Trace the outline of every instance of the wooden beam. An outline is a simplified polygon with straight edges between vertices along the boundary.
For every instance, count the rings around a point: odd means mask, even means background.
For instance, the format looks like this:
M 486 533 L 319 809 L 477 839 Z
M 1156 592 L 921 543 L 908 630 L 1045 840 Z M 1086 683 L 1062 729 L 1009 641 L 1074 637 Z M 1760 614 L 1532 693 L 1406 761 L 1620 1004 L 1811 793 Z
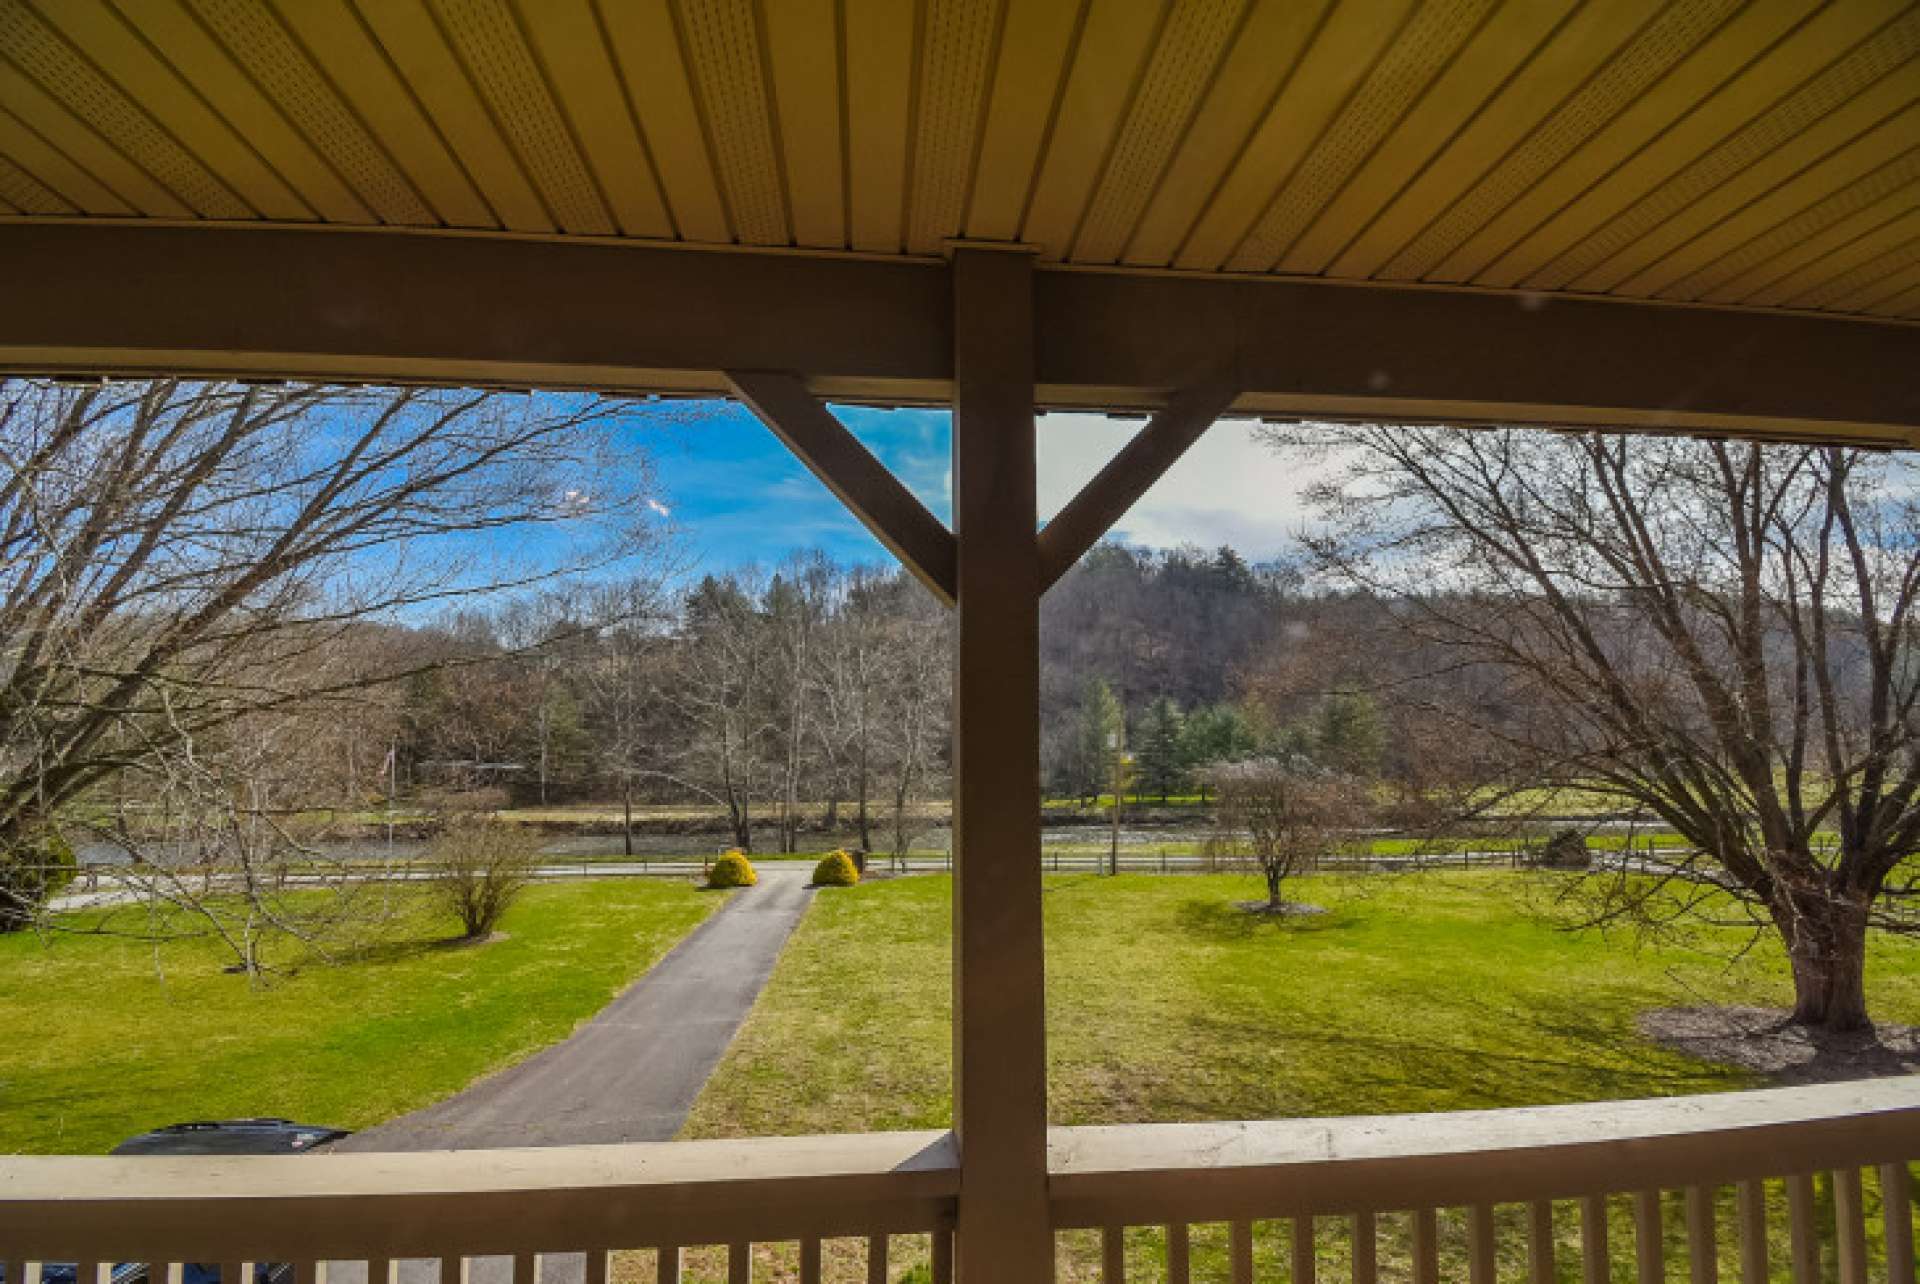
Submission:
M 900 562 L 946 605 L 955 603 L 955 537 L 794 375 L 761 371 L 729 371 L 728 378 L 734 392 Z
M 962 1158 L 957 1233 L 959 1279 L 970 1282 L 1051 1280 L 1053 1243 L 1048 1209 L 1044 968 L 1040 872 L 1038 563 L 1037 544 L 1031 259 L 1018 252 L 962 248 L 953 261 L 957 382 L 953 434 L 955 526 L 958 544 L 954 767 L 954 1117 Z
M 793 253 L 694 250 L 491 235 L 321 229 L 57 224 L 0 222 L 0 370 L 48 373 L 163 373 L 463 382 L 725 394 L 724 369 L 793 370 L 819 397 L 944 403 L 953 392 L 952 284 L 944 264 Z M 1169 392 L 1225 375 L 1242 390 L 1238 409 L 1275 415 L 1587 425 L 1920 445 L 1920 324 L 1842 316 L 1739 310 L 1509 291 L 1044 268 L 1035 271 L 1037 405 L 1151 412 Z
M 944 399 L 952 365 L 950 283 L 941 265 L 759 253 L 707 252 L 591 242 L 308 230 L 0 225 L 0 275 L 7 305 L 0 309 L 0 368 L 400 380 L 726 394 L 726 369 L 794 370 L 835 394 L 873 392 Z
M 1241 411 L 1327 418 L 1559 424 L 1920 443 L 1920 326 L 1833 316 L 1742 311 L 1526 292 L 1324 282 L 1062 271 L 1042 272 L 1035 291 L 1040 404 L 1078 396 L 1100 406 L 1126 403 L 1142 388 L 1186 388 L 1226 373 L 1242 390 Z
M 1180 391 L 1043 527 L 1038 537 L 1042 591 L 1051 586 L 1087 552 L 1204 433 L 1237 396 L 1237 388 L 1215 384 Z

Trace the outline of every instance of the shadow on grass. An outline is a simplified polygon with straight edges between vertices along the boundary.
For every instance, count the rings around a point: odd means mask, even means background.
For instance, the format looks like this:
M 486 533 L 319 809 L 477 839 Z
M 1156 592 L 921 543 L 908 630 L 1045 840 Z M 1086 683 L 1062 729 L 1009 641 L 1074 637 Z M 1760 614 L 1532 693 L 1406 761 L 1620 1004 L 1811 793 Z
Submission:
M 1159 1078 L 1139 1099 L 1155 1119 L 1252 1118 L 1416 1112 L 1680 1095 L 1753 1086 L 1747 1076 L 1718 1066 L 1662 1064 L 1643 1039 L 1596 1027 L 1575 1001 L 1518 1012 L 1480 1004 L 1480 1016 L 1504 1020 L 1512 1043 L 1496 1048 L 1469 1039 L 1354 1028 L 1345 1022 L 1258 1028 L 1227 1013 L 1194 1014 L 1187 1026 L 1188 1037 L 1213 1048 L 1222 1062 L 1200 1082 L 1183 1074 Z M 1457 1002 L 1430 1014 L 1436 1028 L 1455 1029 L 1468 1019 Z M 1325 1067 L 1319 1074 L 1300 1078 L 1286 1072 L 1303 1063 Z
M 511 939 L 509 934 L 497 931 L 485 937 L 451 936 L 429 936 L 381 939 L 330 950 L 325 956 L 316 955 L 303 961 L 298 969 L 332 966 L 389 966 L 422 957 L 479 948 Z
M 1246 909 L 1248 902 L 1196 897 L 1180 903 L 1176 911 L 1177 925 L 1186 932 L 1220 941 L 1241 941 L 1264 935 L 1306 935 L 1349 930 L 1359 924 L 1359 919 L 1340 904 L 1314 908 L 1322 912 L 1270 914 Z
M 1639 1014 L 1639 1030 L 1651 1040 L 1684 1056 L 1741 1067 L 1780 1085 L 1812 1084 L 1885 1077 L 1904 1077 L 1920 1071 L 1920 1027 L 1882 1022 L 1861 1030 L 1833 1031 L 1796 1024 L 1787 1009 L 1727 1005 L 1660 1008 Z
M 1740 1068 L 1659 1048 L 1635 1027 L 1636 1014 L 1660 997 L 1637 985 L 1584 978 L 1549 959 L 1545 973 L 1521 968 L 1494 985 L 1452 973 L 1444 957 L 1432 958 L 1430 971 L 1397 950 L 1373 969 L 1352 955 L 1354 929 L 1367 926 L 1366 909 L 1334 898 L 1326 915 L 1275 917 L 1249 913 L 1235 902 L 1199 895 L 1168 906 L 1168 929 L 1202 946 L 1209 975 L 1236 977 L 1229 985 L 1203 987 L 1197 975 L 1192 1000 L 1157 1008 L 1170 1026 L 1151 1040 L 1157 1052 L 1138 1058 L 1096 1054 L 1078 1067 L 1089 1093 L 1065 1109 L 1075 1122 L 1121 1122 L 1150 1119 L 1259 1118 L 1455 1110 L 1678 1095 L 1756 1086 L 1755 1077 Z M 1264 949 L 1267 942 L 1298 941 L 1302 952 Z M 1331 962 L 1311 941 L 1335 952 Z
M 1545 996 L 1535 993 L 1516 1003 L 1453 995 L 1426 1015 L 1433 1027 L 1464 1032 L 1459 1039 L 1332 1030 L 1289 1034 L 1289 1042 L 1310 1044 L 1339 1059 L 1350 1082 L 1455 1090 L 1467 1099 L 1460 1104 L 1493 1106 L 1528 1100 L 1552 1101 L 1658 1096 L 1752 1086 L 1748 1075 L 1734 1067 L 1659 1057 L 1650 1043 L 1630 1026 L 1610 1024 L 1586 996 Z M 1498 1029 L 1503 1046 L 1468 1040 L 1465 1030 Z
M 1106 886 L 1113 876 L 1100 873 L 1067 873 L 1063 874 L 1046 874 L 1042 884 L 1043 893 L 1047 895 L 1059 895 L 1094 890 Z

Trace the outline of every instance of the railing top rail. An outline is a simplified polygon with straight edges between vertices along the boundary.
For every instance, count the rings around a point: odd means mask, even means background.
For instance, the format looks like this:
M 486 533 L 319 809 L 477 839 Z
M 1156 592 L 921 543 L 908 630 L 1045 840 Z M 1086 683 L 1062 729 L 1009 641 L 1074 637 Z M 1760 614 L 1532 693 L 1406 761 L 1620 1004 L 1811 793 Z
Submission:
M 934 1193 L 958 1190 L 957 1153 L 950 1132 L 913 1131 L 600 1145 L 408 1152 L 319 1153 L 297 1156 L 0 1156 L 0 1209 L 17 1203 L 80 1200 L 116 1202 L 488 1193 L 698 1185 L 709 1188 L 866 1178 Z
M 1051 1131 L 1050 1168 L 1056 1224 L 1084 1226 L 1175 1217 L 1258 1217 L 1559 1198 L 1629 1190 L 1641 1185 L 1669 1188 L 1920 1158 L 1920 1077 L 1670 1098 L 1433 1114 L 1252 1122 L 1058 1128 Z
M 57 1260 L 197 1260 L 209 1242 L 226 1246 L 228 1256 L 288 1259 L 438 1256 L 451 1245 L 472 1254 L 730 1240 L 745 1232 L 759 1239 L 929 1229 L 950 1216 L 960 1179 L 952 1134 L 929 1131 L 520 1149 L 254 1157 L 142 1157 L 32 1156 L 0 1158 L 0 1242 L 8 1255 Z
M 425 1257 L 924 1231 L 950 1222 L 960 1187 L 958 1145 L 948 1132 L 885 1133 L 488 1151 L 252 1157 L 0 1157 L 0 1256 L 45 1260 L 203 1260 L 211 1244 L 227 1259 L 281 1260 Z M 1704 1184 L 1920 1159 L 1920 1077 L 1764 1091 L 1503 1110 L 1262 1122 L 1053 1128 L 1050 1140 L 1051 1204 L 1058 1227 L 1255 1218 L 1520 1201 Z

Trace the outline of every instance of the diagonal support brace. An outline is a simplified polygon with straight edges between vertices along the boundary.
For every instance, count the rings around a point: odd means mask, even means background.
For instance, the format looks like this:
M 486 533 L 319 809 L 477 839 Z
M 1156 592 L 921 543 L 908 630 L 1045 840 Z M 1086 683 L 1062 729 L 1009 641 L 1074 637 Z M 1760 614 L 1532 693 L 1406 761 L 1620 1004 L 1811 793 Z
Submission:
M 734 392 L 903 565 L 948 606 L 955 602 L 957 547 L 954 535 L 791 373 L 740 370 L 726 372 Z
M 1041 591 L 1063 576 L 1144 494 L 1218 418 L 1238 396 L 1238 389 L 1227 385 L 1207 385 L 1180 390 L 1038 534 Z

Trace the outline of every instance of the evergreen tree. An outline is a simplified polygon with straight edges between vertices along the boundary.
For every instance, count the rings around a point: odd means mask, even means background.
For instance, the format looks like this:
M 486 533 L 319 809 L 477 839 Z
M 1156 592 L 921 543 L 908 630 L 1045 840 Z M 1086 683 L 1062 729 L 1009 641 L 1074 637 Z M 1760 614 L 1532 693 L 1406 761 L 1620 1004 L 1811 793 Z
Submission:
M 1229 703 L 1197 707 L 1187 715 L 1182 731 L 1180 751 L 1183 769 L 1190 773 L 1218 764 L 1246 759 L 1254 755 L 1259 748 L 1259 738 L 1251 722 L 1240 708 Z M 1203 800 L 1210 788 L 1203 774 L 1199 778 Z
M 1314 726 L 1314 757 L 1323 765 L 1349 775 L 1368 776 L 1378 773 L 1383 747 L 1383 735 L 1379 711 L 1372 697 L 1362 692 L 1340 691 L 1327 696 L 1320 704 Z
M 1142 791 L 1158 795 L 1163 803 L 1184 784 L 1187 766 L 1183 750 L 1184 719 L 1178 706 L 1171 698 L 1163 695 L 1149 704 L 1142 722 L 1137 761 Z
M 1110 741 L 1116 736 L 1124 737 L 1125 724 L 1124 711 L 1116 695 L 1104 678 L 1090 678 L 1083 688 L 1077 724 L 1074 759 L 1075 787 L 1082 798 L 1096 797 L 1110 778 L 1115 747 Z

